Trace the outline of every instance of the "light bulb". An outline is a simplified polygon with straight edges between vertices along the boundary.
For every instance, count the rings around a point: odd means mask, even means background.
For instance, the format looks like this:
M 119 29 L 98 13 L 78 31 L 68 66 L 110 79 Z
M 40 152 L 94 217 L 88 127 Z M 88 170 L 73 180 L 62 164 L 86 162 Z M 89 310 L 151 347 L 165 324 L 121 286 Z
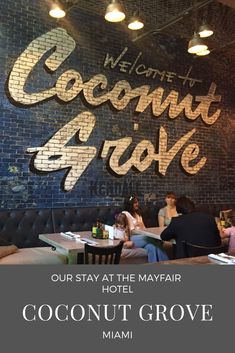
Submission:
M 128 27 L 129 29 L 134 30 L 138 30 L 143 28 L 144 26 L 144 24 L 139 17 L 132 17 L 129 22 Z
M 57 18 L 61 18 L 65 17 L 66 13 L 58 4 L 52 4 L 52 6 L 49 12 L 49 15 L 52 17 Z
M 210 50 L 209 49 L 205 49 L 207 50 L 200 51 L 196 53 L 196 55 L 201 56 L 205 56 L 209 54 L 210 54 Z

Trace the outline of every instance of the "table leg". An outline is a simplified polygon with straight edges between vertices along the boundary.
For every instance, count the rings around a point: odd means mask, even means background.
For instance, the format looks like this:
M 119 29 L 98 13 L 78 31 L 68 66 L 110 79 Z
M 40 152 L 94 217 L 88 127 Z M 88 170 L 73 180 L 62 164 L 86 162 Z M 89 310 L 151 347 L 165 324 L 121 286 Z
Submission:
M 84 264 L 84 253 L 78 253 L 77 256 L 77 264 Z

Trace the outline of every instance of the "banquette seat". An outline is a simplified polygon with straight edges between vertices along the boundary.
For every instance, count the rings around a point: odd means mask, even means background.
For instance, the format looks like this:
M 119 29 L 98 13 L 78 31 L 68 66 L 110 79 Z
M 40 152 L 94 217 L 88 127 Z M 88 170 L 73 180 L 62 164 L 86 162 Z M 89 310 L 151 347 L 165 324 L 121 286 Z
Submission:
M 7 244 L 14 244 L 19 248 L 18 257 L 20 251 L 24 252 L 24 249 L 35 248 L 40 248 L 41 252 L 43 247 L 47 247 L 47 244 L 41 241 L 38 237 L 39 234 L 48 233 L 57 233 L 63 231 L 81 231 L 91 229 L 94 222 L 99 219 L 104 223 L 111 225 L 115 223 L 115 215 L 123 210 L 121 206 L 98 206 L 94 207 L 51 208 L 14 209 L 8 210 L 4 209 L 0 210 L 0 246 L 2 237 Z M 147 262 L 146 250 L 142 249 L 123 249 L 122 254 L 121 263 L 143 263 Z M 142 208 L 143 217 L 146 227 L 153 227 L 157 226 L 157 216 L 159 209 L 162 205 L 149 204 Z M 198 209 L 212 214 L 219 217 L 219 212 L 224 209 L 228 209 L 235 208 L 235 205 L 228 204 L 206 205 L 198 205 Z M 16 257 L 17 253 L 8 256 Z M 0 259 L 0 263 L 3 262 L 4 259 Z M 50 251 L 49 247 L 48 249 L 43 252 Z M 171 249 L 166 249 L 167 252 Z M 64 263 L 65 259 L 61 261 Z M 170 259 L 171 255 L 169 251 Z

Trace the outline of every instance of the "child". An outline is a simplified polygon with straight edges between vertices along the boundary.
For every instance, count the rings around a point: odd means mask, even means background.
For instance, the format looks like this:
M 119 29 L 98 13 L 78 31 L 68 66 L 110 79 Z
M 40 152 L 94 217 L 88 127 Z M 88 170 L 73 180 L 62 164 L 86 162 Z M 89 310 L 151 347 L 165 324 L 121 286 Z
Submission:
M 232 211 L 231 222 L 232 226 L 228 228 L 224 229 L 223 227 L 222 232 L 225 237 L 229 237 L 229 246 L 228 253 L 233 254 L 235 255 L 235 210 Z
M 133 248 L 134 244 L 130 239 L 130 229 L 129 229 L 127 216 L 123 213 L 121 213 L 116 216 L 116 220 L 114 226 L 113 225 L 114 233 L 114 239 L 124 240 L 122 241 L 124 241 L 123 248 L 124 248 L 128 249 Z

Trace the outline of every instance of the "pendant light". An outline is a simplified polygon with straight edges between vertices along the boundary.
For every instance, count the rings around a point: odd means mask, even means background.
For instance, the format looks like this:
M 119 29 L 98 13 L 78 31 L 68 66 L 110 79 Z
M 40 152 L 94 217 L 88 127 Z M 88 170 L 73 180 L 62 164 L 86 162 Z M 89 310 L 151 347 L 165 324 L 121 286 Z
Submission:
M 208 47 L 203 41 L 200 37 L 199 34 L 195 33 L 194 34 L 192 38 L 189 42 L 188 47 L 188 52 L 191 54 L 196 54 L 202 51 L 204 51 L 208 49 Z
M 132 30 L 138 30 L 143 28 L 144 26 L 144 24 L 140 17 L 136 15 L 134 15 L 134 16 L 130 18 L 128 25 L 128 28 Z
M 107 7 L 105 15 L 105 20 L 107 20 L 109 22 L 120 22 L 124 20 L 125 18 L 124 8 L 118 0 L 112 0 L 110 4 Z
M 205 24 L 199 27 L 199 31 L 198 32 L 201 38 L 205 38 L 210 36 L 214 34 L 212 33 L 214 33 L 212 29 L 208 24 Z
M 66 13 L 64 9 L 63 10 L 63 6 L 60 3 L 56 1 L 57 2 L 54 2 L 51 6 L 51 10 L 50 8 L 49 14 L 51 17 L 59 19 L 65 17 Z

